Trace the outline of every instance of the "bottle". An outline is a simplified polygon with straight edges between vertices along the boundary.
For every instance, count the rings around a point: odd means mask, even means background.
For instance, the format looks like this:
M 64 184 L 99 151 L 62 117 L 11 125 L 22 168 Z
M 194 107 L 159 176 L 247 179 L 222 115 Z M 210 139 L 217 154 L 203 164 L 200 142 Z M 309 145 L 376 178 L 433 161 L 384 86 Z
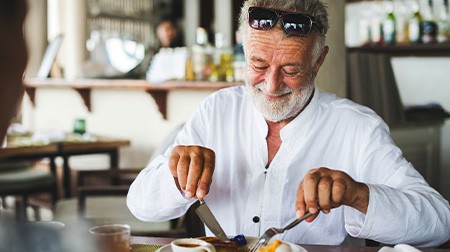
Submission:
M 225 46 L 225 38 L 222 33 L 218 32 L 215 36 L 215 63 L 218 73 L 219 81 L 226 81 L 230 82 L 234 81 L 233 56 L 233 52 L 232 48 Z
M 196 44 L 192 48 L 192 64 L 194 72 L 195 80 L 200 81 L 208 80 L 211 74 L 212 66 L 212 58 L 213 50 L 212 46 L 208 43 L 208 36 L 206 30 L 200 27 L 196 29 Z
M 387 14 L 385 19 L 383 23 L 383 31 L 384 43 L 387 45 L 391 45 L 395 44 L 396 38 L 396 19 L 393 10 L 393 5 L 392 1 L 387 2 L 386 10 Z
M 407 2 L 404 0 L 395 0 L 394 2 L 395 10 L 395 14 L 394 12 L 395 17 L 396 29 L 396 43 L 399 44 L 408 44 L 409 42 L 409 37 L 408 20 L 407 11 L 408 13 L 407 6 Z
M 443 43 L 448 41 L 449 39 L 448 34 L 450 27 L 449 23 L 447 21 L 447 10 L 445 5 L 444 0 L 433 0 L 432 5 L 433 3 L 433 9 L 434 19 L 437 25 L 437 42 L 439 43 Z
M 192 53 L 191 50 L 188 49 L 186 55 L 185 72 L 185 80 L 190 81 L 194 81 L 195 79 L 195 75 L 193 67 L 192 57 Z
M 235 33 L 236 43 L 233 49 L 233 60 L 234 58 L 233 67 L 234 81 L 238 81 L 240 82 L 245 80 L 245 57 L 243 48 L 241 35 L 240 31 L 236 31 Z
M 435 21 L 434 20 L 432 8 L 430 4 L 432 4 L 432 0 L 419 0 L 420 7 L 420 11 L 423 19 L 420 24 L 421 43 L 428 44 L 434 43 L 436 42 L 437 34 L 437 25 Z
M 419 4 L 416 0 L 413 4 L 412 6 L 413 14 L 408 21 L 408 30 L 409 40 L 411 44 L 417 44 L 421 43 L 421 36 L 420 24 L 422 21 L 422 17 L 419 10 Z

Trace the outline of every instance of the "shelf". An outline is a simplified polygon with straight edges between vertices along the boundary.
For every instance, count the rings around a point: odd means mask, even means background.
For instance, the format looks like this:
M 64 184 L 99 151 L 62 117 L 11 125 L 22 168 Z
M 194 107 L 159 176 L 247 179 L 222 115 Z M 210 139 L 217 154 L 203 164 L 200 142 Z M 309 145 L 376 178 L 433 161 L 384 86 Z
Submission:
M 157 105 L 159 111 L 164 119 L 167 119 L 167 95 L 169 91 L 176 90 L 216 90 L 228 87 L 241 85 L 244 83 L 238 82 L 219 82 L 197 81 L 169 81 L 159 84 L 153 84 L 145 80 L 133 80 L 123 79 L 117 80 L 95 79 L 82 79 L 70 81 L 62 79 L 27 79 L 24 81 L 25 85 L 25 90 L 33 105 L 36 105 L 35 96 L 36 88 L 71 88 L 78 92 L 83 101 L 84 104 L 89 112 L 92 112 L 91 99 L 91 89 L 122 89 L 143 90 L 151 96 Z
M 423 56 L 440 57 L 446 57 L 450 56 L 450 43 L 437 43 L 435 44 L 428 44 L 406 45 L 372 45 L 357 47 L 348 47 L 346 51 L 350 53 L 355 52 L 373 53 L 388 54 L 394 56 L 418 56 L 425 57 Z

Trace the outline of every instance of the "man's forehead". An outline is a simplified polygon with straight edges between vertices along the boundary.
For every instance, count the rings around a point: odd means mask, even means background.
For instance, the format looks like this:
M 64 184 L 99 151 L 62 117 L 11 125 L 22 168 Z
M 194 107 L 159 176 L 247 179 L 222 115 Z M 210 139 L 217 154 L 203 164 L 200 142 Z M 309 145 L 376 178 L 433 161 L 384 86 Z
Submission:
M 314 39 L 306 37 L 288 36 L 281 31 L 275 31 L 271 30 L 267 31 L 254 30 L 248 32 L 246 47 L 250 50 L 255 49 L 254 47 L 258 47 L 257 50 L 263 50 L 282 51 L 292 53 L 297 51 L 301 51 L 312 50 L 314 46 Z

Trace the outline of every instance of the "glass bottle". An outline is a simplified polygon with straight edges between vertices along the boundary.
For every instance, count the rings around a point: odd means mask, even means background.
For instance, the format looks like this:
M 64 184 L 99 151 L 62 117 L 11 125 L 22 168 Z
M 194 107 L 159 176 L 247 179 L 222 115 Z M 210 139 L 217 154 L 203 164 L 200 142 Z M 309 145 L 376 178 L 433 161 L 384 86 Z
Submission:
M 199 81 L 208 80 L 211 74 L 212 66 L 212 57 L 213 49 L 208 40 L 208 36 L 206 30 L 200 27 L 196 29 L 196 44 L 192 48 L 192 62 L 195 78 L 195 80 Z
M 399 44 L 407 44 L 409 43 L 409 39 L 408 18 L 408 3 L 404 0 L 395 0 L 394 2 L 394 6 L 395 12 L 394 12 L 396 27 L 395 31 L 396 39 L 396 43 Z
M 383 31 L 384 43 L 388 45 L 392 45 L 395 44 L 396 38 L 396 20 L 395 15 L 393 9 L 393 5 L 392 1 L 389 1 L 386 6 L 386 10 L 387 14 L 385 19 L 383 23 Z
M 188 49 L 186 55 L 185 73 L 185 80 L 190 81 L 194 81 L 195 79 L 195 75 L 193 67 L 192 57 L 192 53 L 191 50 Z
M 439 43 L 443 43 L 448 41 L 449 39 L 448 34 L 449 28 L 450 30 L 449 25 L 447 21 L 447 12 L 444 0 L 433 0 L 432 5 L 433 3 L 433 9 L 434 21 L 436 22 L 437 26 L 437 42 Z
M 410 43 L 415 44 L 421 43 L 421 37 L 420 24 L 422 21 L 422 17 L 420 13 L 419 3 L 416 0 L 412 5 L 413 14 L 412 15 L 408 21 L 409 39 Z
M 219 32 L 220 33 L 216 33 L 215 38 L 216 47 L 215 48 L 215 65 L 217 66 L 219 78 L 220 81 L 226 81 L 230 82 L 234 81 L 233 56 L 233 52 L 232 48 L 225 46 L 225 38 L 223 34 Z

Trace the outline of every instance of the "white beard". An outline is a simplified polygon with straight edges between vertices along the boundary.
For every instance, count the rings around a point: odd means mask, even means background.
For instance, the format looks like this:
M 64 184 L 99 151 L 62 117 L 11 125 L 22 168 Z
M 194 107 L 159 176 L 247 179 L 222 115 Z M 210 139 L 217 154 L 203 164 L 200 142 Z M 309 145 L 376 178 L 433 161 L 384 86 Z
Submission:
M 265 84 L 259 83 L 255 85 L 252 85 L 246 80 L 246 86 L 250 94 L 252 100 L 256 108 L 263 116 L 266 120 L 274 122 L 279 122 L 286 119 L 291 118 L 299 114 L 304 108 L 307 105 L 314 90 L 315 85 L 312 81 L 300 87 L 296 94 L 294 90 L 287 86 L 279 90 L 271 96 L 278 96 L 285 95 L 283 98 L 274 100 L 267 99 L 266 96 L 268 93 Z

